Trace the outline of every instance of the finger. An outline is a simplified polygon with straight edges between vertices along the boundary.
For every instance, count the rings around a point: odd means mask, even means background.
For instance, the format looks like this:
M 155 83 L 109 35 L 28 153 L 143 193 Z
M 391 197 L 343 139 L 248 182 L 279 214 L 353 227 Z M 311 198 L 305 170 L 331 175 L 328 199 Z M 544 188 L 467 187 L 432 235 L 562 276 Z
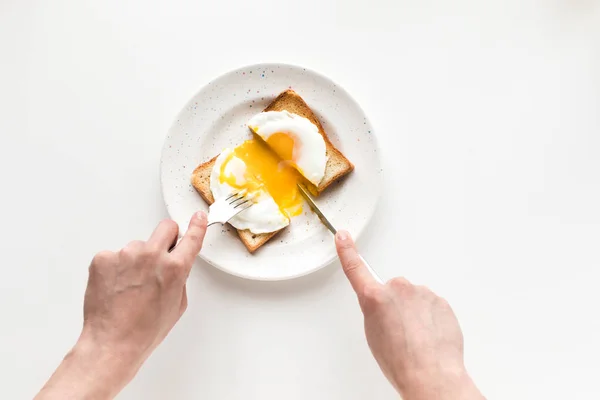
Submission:
M 193 216 L 186 232 L 178 245 L 174 249 L 171 254 L 175 256 L 180 257 L 191 264 L 201 249 L 207 227 L 207 218 L 204 212 L 200 211 Z
M 148 241 L 148 245 L 158 248 L 162 250 L 168 250 L 169 248 L 177 239 L 179 229 L 177 223 L 171 220 L 162 220 L 155 229 Z
M 379 284 L 372 275 L 367 267 L 362 260 L 349 233 L 345 231 L 338 231 L 335 237 L 336 247 L 344 272 L 351 284 L 355 292 L 359 293 L 363 291 L 366 286 L 375 284 Z

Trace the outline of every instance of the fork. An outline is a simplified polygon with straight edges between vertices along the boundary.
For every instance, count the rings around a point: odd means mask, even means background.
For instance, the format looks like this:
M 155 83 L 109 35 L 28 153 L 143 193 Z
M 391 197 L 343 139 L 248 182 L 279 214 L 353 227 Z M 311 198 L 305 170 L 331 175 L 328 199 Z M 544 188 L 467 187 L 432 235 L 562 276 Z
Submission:
M 241 212 L 251 207 L 254 203 L 252 202 L 250 197 L 247 197 L 245 191 L 241 191 L 239 192 L 235 192 L 228 197 L 219 199 L 209 206 L 209 212 L 207 218 L 207 227 L 216 223 L 225 223 Z M 173 251 L 179 242 L 180 238 L 177 238 L 168 250 L 169 254 Z
M 218 223 L 222 223 L 223 224 L 227 222 L 232 218 L 241 212 L 246 210 L 254 204 L 244 191 L 234 192 L 228 197 L 219 199 L 209 206 L 208 221 L 208 226 Z

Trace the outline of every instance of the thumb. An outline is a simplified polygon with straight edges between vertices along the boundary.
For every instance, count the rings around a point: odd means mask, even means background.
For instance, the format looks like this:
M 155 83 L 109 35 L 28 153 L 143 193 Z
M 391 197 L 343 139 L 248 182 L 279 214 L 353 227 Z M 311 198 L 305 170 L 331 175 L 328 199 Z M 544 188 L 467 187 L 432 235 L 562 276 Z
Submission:
M 357 294 L 363 291 L 365 286 L 371 285 L 377 282 L 372 275 L 364 263 L 357 250 L 355 244 L 350 235 L 347 231 L 338 231 L 335 236 L 336 247 L 342 266 L 344 272 L 351 284 L 354 290 Z
M 191 219 L 187 231 L 179 243 L 172 252 L 172 254 L 180 257 L 191 265 L 201 249 L 207 228 L 207 215 L 201 211 L 195 214 Z

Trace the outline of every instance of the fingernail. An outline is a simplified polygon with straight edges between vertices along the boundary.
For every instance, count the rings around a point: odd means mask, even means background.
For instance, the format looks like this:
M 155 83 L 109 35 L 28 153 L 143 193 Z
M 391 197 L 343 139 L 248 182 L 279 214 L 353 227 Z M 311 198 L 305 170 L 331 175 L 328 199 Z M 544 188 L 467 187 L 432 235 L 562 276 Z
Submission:
M 349 239 L 350 237 L 349 233 L 346 231 L 338 231 L 336 234 L 337 239 L 341 241 L 345 241 Z
M 203 211 L 199 211 L 196 213 L 196 217 L 202 222 L 205 222 L 207 217 L 206 218 L 206 213 Z

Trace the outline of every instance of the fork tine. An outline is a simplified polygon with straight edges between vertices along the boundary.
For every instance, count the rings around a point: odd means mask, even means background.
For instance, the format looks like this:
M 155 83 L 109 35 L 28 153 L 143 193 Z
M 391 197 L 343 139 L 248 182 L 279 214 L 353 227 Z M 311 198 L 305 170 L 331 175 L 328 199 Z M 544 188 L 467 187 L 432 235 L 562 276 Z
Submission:
M 227 201 L 232 198 L 235 197 L 237 197 L 239 194 L 239 192 L 235 192 L 233 193 L 225 199 Z
M 234 206 L 237 204 L 241 204 L 239 203 L 245 201 L 244 197 L 238 197 L 240 198 L 236 198 L 236 199 L 229 202 L 229 205 Z
M 246 200 L 242 202 L 237 204 L 237 205 L 234 206 L 234 209 L 236 209 L 241 206 L 249 202 L 249 200 Z

